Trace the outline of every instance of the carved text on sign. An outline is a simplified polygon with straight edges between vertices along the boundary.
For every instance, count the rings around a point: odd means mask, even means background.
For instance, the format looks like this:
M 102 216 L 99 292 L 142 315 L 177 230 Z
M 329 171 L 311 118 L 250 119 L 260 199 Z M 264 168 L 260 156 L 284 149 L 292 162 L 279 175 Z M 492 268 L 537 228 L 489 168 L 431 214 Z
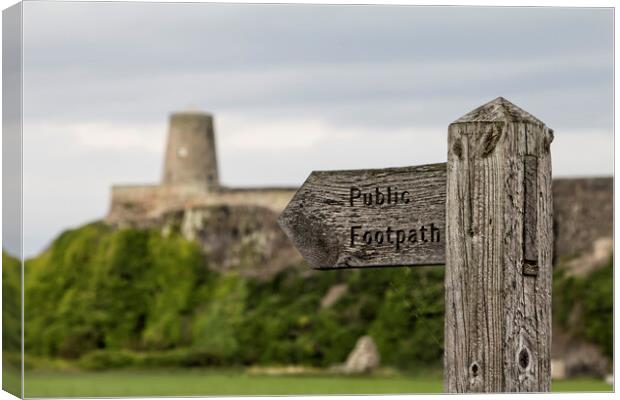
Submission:
M 280 218 L 281 226 L 313 268 L 335 268 L 430 265 L 443 263 L 445 258 L 445 209 L 446 167 L 444 163 L 419 166 L 361 170 L 335 171 L 314 171 L 296 194 Z

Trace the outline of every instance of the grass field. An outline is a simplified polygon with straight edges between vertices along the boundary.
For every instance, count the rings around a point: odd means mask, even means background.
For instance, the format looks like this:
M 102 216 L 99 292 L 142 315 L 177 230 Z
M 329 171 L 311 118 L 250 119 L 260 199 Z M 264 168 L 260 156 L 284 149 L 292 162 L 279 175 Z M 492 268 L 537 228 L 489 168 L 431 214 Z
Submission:
M 404 376 L 386 377 L 301 376 L 262 376 L 250 375 L 235 371 L 228 372 L 201 370 L 172 370 L 170 371 L 130 371 L 91 373 L 77 372 L 27 372 L 25 383 L 25 396 L 30 397 L 82 397 L 105 396 L 188 396 L 192 395 L 213 396 L 242 395 L 295 395 L 338 394 L 389 394 L 440 393 L 442 389 L 441 376 L 423 377 L 408 377 Z M 611 391 L 612 387 L 599 380 L 588 379 L 553 382 L 552 391 Z

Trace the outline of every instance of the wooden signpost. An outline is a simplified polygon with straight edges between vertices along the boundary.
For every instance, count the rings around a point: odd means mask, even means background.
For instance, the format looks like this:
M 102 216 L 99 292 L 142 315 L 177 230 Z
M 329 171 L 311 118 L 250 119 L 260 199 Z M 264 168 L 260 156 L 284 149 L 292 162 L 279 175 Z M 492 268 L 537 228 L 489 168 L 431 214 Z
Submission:
M 311 266 L 318 269 L 382 266 L 422 265 L 445 264 L 445 227 L 446 165 L 442 163 L 422 166 L 355 171 L 314 171 L 298 191 L 280 217 L 281 226 Z
M 553 240 L 550 145 L 554 132 L 533 116 L 500 97 L 472 111 L 450 125 L 448 129 L 448 163 L 423 166 L 351 171 L 321 171 L 312 173 L 280 216 L 280 225 L 310 265 L 318 269 L 446 264 L 445 285 L 444 384 L 446 392 L 545 392 L 550 390 L 551 311 L 551 268 Z

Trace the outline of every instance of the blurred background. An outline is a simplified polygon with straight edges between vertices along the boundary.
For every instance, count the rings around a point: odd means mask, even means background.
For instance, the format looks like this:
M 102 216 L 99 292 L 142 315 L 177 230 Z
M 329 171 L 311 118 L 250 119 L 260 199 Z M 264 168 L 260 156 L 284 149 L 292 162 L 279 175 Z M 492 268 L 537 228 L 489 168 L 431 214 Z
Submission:
M 443 315 L 443 267 L 398 268 L 320 272 L 311 271 L 275 223 L 279 212 L 312 170 L 395 167 L 446 161 L 447 124 L 480 105 L 501 95 L 539 118 L 556 131 L 552 148 L 556 234 L 553 298 L 553 390 L 611 390 L 613 291 L 612 239 L 613 197 L 613 10 L 607 9 L 298 5 L 32 2 L 24 4 L 23 49 L 23 250 L 25 259 L 25 396 L 33 397 L 157 395 L 421 393 L 442 391 Z M 3 324 L 4 365 L 19 367 L 19 242 L 3 241 Z M 4 382 L 14 382 L 6 367 Z

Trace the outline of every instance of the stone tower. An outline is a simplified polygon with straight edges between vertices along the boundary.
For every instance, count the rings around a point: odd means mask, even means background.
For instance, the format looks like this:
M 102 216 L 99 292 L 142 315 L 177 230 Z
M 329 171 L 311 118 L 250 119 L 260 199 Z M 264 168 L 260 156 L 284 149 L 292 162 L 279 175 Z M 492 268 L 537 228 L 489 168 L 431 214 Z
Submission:
M 171 114 L 162 182 L 166 185 L 192 185 L 207 191 L 218 191 L 219 183 L 214 134 L 213 117 L 209 114 L 197 111 L 184 111 Z

